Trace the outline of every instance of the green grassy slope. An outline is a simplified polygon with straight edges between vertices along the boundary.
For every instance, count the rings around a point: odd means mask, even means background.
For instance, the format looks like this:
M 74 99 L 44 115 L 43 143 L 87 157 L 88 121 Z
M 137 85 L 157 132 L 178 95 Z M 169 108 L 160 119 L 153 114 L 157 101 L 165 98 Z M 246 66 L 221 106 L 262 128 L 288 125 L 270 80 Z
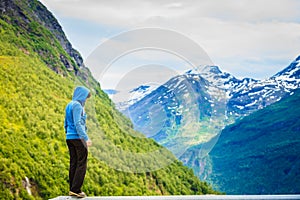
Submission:
M 84 84 L 92 90 L 93 96 L 86 106 L 87 108 L 89 133 L 93 140 L 94 145 L 90 150 L 87 176 L 83 189 L 89 195 L 154 195 L 177 194 L 197 194 L 216 193 L 207 184 L 199 181 L 194 175 L 192 171 L 176 161 L 164 168 L 148 172 L 134 173 L 115 170 L 117 164 L 126 165 L 126 157 L 120 157 L 116 156 L 115 146 L 127 152 L 140 153 L 153 152 L 159 150 L 165 158 L 175 160 L 173 155 L 153 141 L 132 130 L 132 124 L 116 110 L 90 74 L 86 69 L 80 68 L 49 29 L 41 22 L 34 19 L 34 11 L 44 9 L 38 1 L 28 1 L 9 0 L 7 5 L 18 8 L 18 12 L 8 11 L 0 14 L 0 134 L 1 138 L 0 149 L 0 199 L 46 199 L 68 193 L 68 154 L 63 127 L 64 109 L 71 98 L 73 90 L 76 84 Z M 24 186 L 25 177 L 29 178 L 31 186 L 32 196 L 28 195 Z M 155 165 L 155 160 L 136 160 L 141 165 L 150 166 Z M 72 70 L 65 66 L 66 62 L 73 66 Z M 113 163 L 107 163 L 108 157 Z M 61 59 L 62 54 L 65 59 Z
M 298 90 L 295 94 L 283 100 L 254 113 L 240 120 L 223 130 L 217 143 L 214 148 L 210 153 L 210 157 L 212 161 L 212 171 L 210 178 L 214 184 L 218 185 L 221 190 L 229 194 L 277 194 L 300 193 L 300 103 L 300 91 Z

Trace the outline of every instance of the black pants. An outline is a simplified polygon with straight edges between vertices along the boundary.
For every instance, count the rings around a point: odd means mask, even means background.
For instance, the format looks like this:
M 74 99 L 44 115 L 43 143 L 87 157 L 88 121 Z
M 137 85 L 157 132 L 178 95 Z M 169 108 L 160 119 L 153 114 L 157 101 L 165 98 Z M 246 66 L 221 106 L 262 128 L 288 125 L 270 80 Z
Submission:
M 84 140 L 76 139 L 74 140 L 67 140 L 67 144 L 69 149 L 70 159 L 69 177 L 70 191 L 77 193 L 81 193 L 81 188 L 83 184 L 84 179 L 86 172 L 87 166 L 87 162 L 88 150 Z

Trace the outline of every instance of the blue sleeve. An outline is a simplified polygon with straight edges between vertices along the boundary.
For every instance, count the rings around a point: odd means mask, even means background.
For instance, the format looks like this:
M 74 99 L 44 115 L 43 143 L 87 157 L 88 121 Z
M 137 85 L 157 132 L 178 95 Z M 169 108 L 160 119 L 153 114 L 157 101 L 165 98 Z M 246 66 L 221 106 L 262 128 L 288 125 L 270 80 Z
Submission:
M 78 134 L 80 138 L 84 139 L 86 142 L 89 139 L 86 132 L 85 127 L 85 120 L 83 115 L 82 117 L 83 109 L 83 108 L 80 103 L 74 103 L 73 106 L 73 119 L 77 133 Z
M 67 133 L 67 121 L 65 116 L 64 125 L 65 133 Z

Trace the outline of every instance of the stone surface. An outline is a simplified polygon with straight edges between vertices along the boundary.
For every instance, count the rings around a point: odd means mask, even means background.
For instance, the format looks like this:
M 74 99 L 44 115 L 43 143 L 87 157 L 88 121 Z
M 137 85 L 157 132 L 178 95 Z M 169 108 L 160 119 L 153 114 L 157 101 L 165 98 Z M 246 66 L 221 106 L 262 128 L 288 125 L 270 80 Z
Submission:
M 103 197 L 89 197 L 83 198 L 83 200 L 87 199 L 94 200 L 207 200 L 239 200 L 287 200 L 300 199 L 300 195 L 186 195 L 184 196 L 113 196 L 107 197 L 109 196 Z M 52 200 L 70 200 L 77 199 L 79 198 L 67 196 L 59 196 L 59 197 L 51 199 Z

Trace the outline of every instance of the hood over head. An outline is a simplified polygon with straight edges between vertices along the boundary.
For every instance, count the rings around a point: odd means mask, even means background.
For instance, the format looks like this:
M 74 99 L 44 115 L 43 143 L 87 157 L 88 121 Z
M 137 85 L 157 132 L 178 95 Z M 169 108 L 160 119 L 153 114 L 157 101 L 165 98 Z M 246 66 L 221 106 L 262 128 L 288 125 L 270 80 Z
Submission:
M 84 104 L 90 92 L 90 90 L 83 86 L 78 86 L 74 91 L 72 100 L 74 101 L 78 101 L 82 103 L 80 104 Z

